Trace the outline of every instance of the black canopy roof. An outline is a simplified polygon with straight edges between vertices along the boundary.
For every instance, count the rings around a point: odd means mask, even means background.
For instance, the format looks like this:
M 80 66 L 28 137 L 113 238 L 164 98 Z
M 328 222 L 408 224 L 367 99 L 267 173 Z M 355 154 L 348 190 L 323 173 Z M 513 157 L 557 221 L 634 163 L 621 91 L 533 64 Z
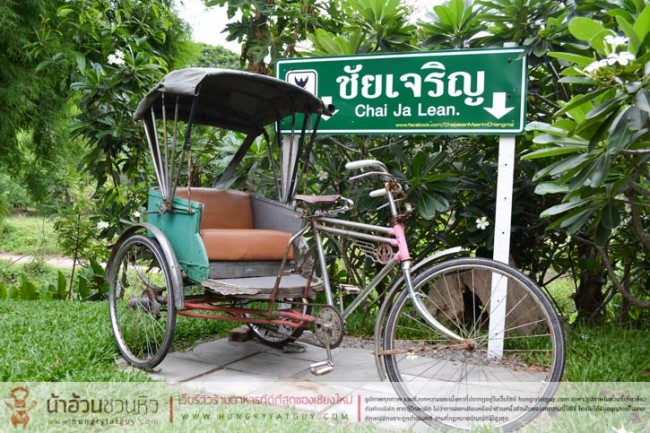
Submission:
M 178 120 L 188 121 L 195 96 L 198 96 L 194 114 L 193 123 L 215 126 L 248 134 L 259 134 L 265 126 L 295 113 L 314 113 L 329 114 L 321 100 L 309 92 L 297 86 L 272 77 L 240 71 L 226 70 L 214 68 L 187 68 L 169 73 L 145 96 L 138 106 L 133 116 L 135 121 L 145 118 L 151 107 L 157 117 L 161 116 L 164 107 L 167 119 L 174 119 L 178 102 Z

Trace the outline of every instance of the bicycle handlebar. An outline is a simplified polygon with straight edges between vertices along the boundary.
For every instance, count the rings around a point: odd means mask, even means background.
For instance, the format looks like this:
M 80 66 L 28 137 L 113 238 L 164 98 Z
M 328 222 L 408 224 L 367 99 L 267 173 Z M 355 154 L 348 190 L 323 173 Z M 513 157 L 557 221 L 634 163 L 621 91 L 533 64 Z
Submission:
M 384 172 L 388 173 L 387 167 L 381 162 L 376 160 L 366 159 L 368 160 L 361 160 L 353 161 L 346 163 L 345 168 L 349 170 L 360 169 L 366 167 L 375 167 L 379 169 Z
M 371 191 L 369 194 L 370 197 L 379 197 L 383 196 L 387 194 L 387 192 L 385 188 L 381 188 L 383 189 L 379 189 Z

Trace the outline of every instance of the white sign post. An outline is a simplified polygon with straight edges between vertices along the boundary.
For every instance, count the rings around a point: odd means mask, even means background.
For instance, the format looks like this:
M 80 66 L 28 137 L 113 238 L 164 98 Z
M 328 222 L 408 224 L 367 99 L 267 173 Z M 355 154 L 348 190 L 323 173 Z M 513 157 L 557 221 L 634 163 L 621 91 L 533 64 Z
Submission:
M 515 149 L 516 140 L 514 136 L 500 136 L 499 141 L 497 184 L 493 259 L 507 264 L 509 259 L 512 201 L 512 196 L 514 177 Z M 507 292 L 507 280 L 493 272 L 491 283 L 491 289 L 488 349 L 488 356 L 492 358 L 500 358 L 503 353 L 503 343 L 504 339 Z

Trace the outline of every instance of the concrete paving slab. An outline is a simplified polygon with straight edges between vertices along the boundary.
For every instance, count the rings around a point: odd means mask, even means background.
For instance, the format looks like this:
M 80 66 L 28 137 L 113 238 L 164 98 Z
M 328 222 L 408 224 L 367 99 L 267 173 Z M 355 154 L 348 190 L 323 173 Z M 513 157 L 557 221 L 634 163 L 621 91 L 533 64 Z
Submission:
M 226 338 L 202 343 L 189 350 L 173 353 L 174 356 L 196 362 L 199 362 L 212 365 L 215 368 L 224 366 L 234 362 L 272 349 L 255 341 L 240 342 L 230 341 Z
M 199 362 L 188 359 L 180 354 L 172 353 L 167 355 L 164 361 L 151 373 L 151 377 L 156 380 L 163 380 L 169 383 L 183 382 L 195 379 L 213 371 L 218 367 L 207 363 Z
M 326 352 L 322 348 L 306 345 L 304 352 L 285 353 L 280 349 L 269 347 L 255 341 L 237 342 L 222 339 L 199 344 L 191 350 L 170 354 L 151 377 L 180 385 L 189 390 L 188 395 L 209 395 L 220 398 L 234 398 L 257 404 L 291 407 L 332 420 L 367 421 L 389 431 L 411 430 L 418 433 L 429 430 L 425 423 L 415 421 L 412 413 L 408 412 L 388 381 L 380 382 L 372 350 L 354 347 L 338 348 L 332 351 L 335 368 L 329 375 L 313 376 L 309 369 L 312 363 L 326 359 Z M 514 393 L 527 395 L 527 384 L 473 385 L 463 384 L 461 390 L 457 382 L 443 381 L 439 378 L 449 378 L 460 372 L 471 374 L 473 368 L 442 360 L 436 365 L 430 365 L 430 359 L 414 358 L 402 360 L 402 376 L 411 392 L 419 398 L 429 398 L 433 401 L 449 396 L 468 394 L 473 397 L 484 396 L 489 399 L 493 393 Z M 505 378 L 506 372 L 496 367 L 487 370 L 493 379 Z M 531 379 L 537 379 L 536 374 L 531 374 Z
M 279 380 L 295 377 L 308 370 L 311 362 L 295 358 L 292 362 L 288 362 L 287 357 L 280 352 L 278 353 L 265 352 L 262 356 L 250 356 L 228 364 L 228 369 L 251 374 L 273 374 Z
M 222 369 L 205 375 L 198 380 L 184 384 L 193 389 L 222 396 L 238 396 L 247 395 L 268 387 L 270 383 L 276 382 L 277 378 L 270 376 L 266 376 L 248 373 L 244 373 L 227 369 Z
M 316 382 L 375 382 L 379 380 L 379 376 L 376 370 L 373 352 L 365 349 L 347 348 L 345 350 L 337 349 L 337 352 L 333 352 L 334 371 L 326 375 L 320 376 L 313 376 L 309 370 L 295 377 L 302 380 L 308 380 Z M 321 349 L 323 358 L 321 360 L 325 359 L 325 351 Z

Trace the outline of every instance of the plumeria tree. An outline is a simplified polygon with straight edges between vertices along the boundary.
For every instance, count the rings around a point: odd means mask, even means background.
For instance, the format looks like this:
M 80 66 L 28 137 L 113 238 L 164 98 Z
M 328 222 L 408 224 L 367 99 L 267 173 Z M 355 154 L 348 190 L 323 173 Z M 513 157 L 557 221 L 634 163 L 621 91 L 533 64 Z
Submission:
M 590 46 L 585 52 L 555 52 L 549 54 L 562 61 L 564 67 L 560 81 L 576 89 L 575 96 L 561 104 L 552 122 L 533 122 L 527 128 L 537 133 L 534 140 L 538 148 L 524 156 L 529 160 L 543 159 L 547 163 L 535 176 L 540 182 L 536 190 L 541 195 L 562 194 L 562 202 L 543 211 L 542 216 L 553 220 L 551 226 L 561 229 L 581 243 L 583 254 L 588 257 L 599 278 L 593 282 L 597 289 L 606 286 L 606 291 L 593 290 L 584 294 L 584 312 L 604 311 L 603 307 L 617 295 L 621 299 L 623 319 L 628 319 L 630 305 L 649 308 L 650 282 L 647 270 L 650 265 L 650 216 L 648 205 L 650 194 L 650 173 L 648 162 L 650 155 L 650 42 L 650 6 L 644 6 L 626 15 L 620 14 L 616 20 L 617 26 L 609 28 L 591 18 L 579 17 L 570 22 L 569 29 L 572 35 Z

